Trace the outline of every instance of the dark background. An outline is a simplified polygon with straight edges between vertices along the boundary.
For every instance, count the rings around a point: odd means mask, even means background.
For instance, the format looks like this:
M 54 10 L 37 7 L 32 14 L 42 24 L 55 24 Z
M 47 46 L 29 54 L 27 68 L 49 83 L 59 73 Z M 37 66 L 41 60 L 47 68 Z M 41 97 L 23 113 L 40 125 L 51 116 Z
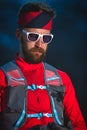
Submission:
M 71 78 L 75 88 L 77 97 L 78 100 L 83 114 L 86 122 L 87 122 L 87 77 L 86 79 L 87 71 L 87 57 L 86 59 L 87 53 L 86 55 L 87 47 L 87 0 L 43 0 L 30 0 L 32 1 L 36 1 L 45 2 L 52 6 L 56 11 L 57 12 L 57 16 L 54 22 L 53 30 L 54 38 L 53 42 L 50 44 L 47 55 L 46 60 L 49 64 L 51 64 L 60 69 L 68 73 Z M 17 39 L 15 34 L 17 26 L 17 14 L 19 9 L 21 5 L 28 1 L 31 2 L 28 0 L 2 0 L 4 1 L 0 1 L 0 65 L 2 65 L 8 61 L 13 59 L 14 58 L 16 53 L 19 49 L 19 42 Z

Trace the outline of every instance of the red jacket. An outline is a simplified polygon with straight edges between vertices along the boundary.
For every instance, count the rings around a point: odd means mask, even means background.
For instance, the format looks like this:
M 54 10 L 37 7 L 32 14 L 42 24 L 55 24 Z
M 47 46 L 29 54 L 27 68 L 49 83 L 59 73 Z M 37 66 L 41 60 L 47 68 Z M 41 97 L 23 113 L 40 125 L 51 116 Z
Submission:
M 86 130 L 86 126 L 82 115 L 77 101 L 74 88 L 71 81 L 69 77 L 66 73 L 59 70 L 58 71 L 58 72 L 61 77 L 63 83 L 66 88 L 65 93 L 64 99 L 63 101 L 65 112 L 65 114 L 69 117 L 72 122 L 72 124 L 74 128 L 74 130 Z M 38 113 L 42 111 L 47 113 L 51 113 L 50 100 L 46 90 L 37 89 L 36 91 L 32 92 L 33 91 L 28 91 L 28 94 L 29 92 L 27 99 L 28 97 L 27 104 L 27 109 L 28 113 L 32 113 L 34 112 Z M 34 84 L 39 85 L 44 85 L 44 72 L 43 65 L 42 63 L 36 64 L 29 64 L 23 60 L 24 59 L 18 57 L 16 60 L 17 65 L 19 66 L 25 77 L 27 81 L 28 85 Z M 38 124 L 43 125 L 53 121 L 53 119 L 51 118 L 46 117 L 39 119 L 39 120 L 35 118 L 30 119 L 30 118 L 27 120 L 25 125 L 18 130 L 26 130 L 33 126 Z M 4 91 L 7 85 L 7 81 L 5 76 L 2 70 L 0 70 L 0 95 L 2 95 L 2 99 L 0 100 L 4 100 Z M 4 104 L 1 105 L 1 111 L 3 110 L 5 106 L 5 101 Z

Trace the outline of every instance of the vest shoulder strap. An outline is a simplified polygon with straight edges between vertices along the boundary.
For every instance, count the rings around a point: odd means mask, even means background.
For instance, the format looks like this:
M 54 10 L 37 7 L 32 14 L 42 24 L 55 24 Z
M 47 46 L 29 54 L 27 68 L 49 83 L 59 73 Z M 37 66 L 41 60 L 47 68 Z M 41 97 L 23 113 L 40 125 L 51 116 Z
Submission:
M 44 63 L 45 70 L 44 68 L 45 72 L 45 83 L 50 85 L 59 86 L 63 85 L 62 80 L 58 72 L 58 68 L 57 70 L 54 66 L 49 65 L 48 63 Z
M 27 84 L 23 74 L 20 69 L 16 64 L 14 60 L 12 61 L 11 61 L 4 65 L 0 67 L 2 69 L 6 76 L 8 84 L 8 86 L 16 86 L 19 85 L 17 86 L 22 85 L 24 86 L 26 84 Z
M 63 126 L 64 121 L 63 114 L 63 100 L 64 96 L 65 88 L 63 85 L 62 80 L 59 74 L 58 73 L 58 69 L 57 69 L 54 67 L 46 63 L 44 64 L 45 68 L 45 75 L 46 79 L 45 77 L 46 82 L 45 80 L 47 87 L 47 88 L 49 95 L 51 103 L 53 116 L 55 121 L 58 125 Z

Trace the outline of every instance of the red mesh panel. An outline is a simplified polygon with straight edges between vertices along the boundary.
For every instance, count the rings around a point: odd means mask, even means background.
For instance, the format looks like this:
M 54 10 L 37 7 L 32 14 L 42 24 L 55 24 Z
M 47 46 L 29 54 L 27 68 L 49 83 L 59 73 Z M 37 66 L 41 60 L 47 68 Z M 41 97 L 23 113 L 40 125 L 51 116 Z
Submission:
M 7 72 L 7 73 L 9 77 L 9 81 L 11 86 L 14 86 L 25 85 L 25 84 L 24 80 L 20 80 L 25 78 L 22 78 L 18 70 L 16 69 L 17 70 L 13 70 L 9 72 Z

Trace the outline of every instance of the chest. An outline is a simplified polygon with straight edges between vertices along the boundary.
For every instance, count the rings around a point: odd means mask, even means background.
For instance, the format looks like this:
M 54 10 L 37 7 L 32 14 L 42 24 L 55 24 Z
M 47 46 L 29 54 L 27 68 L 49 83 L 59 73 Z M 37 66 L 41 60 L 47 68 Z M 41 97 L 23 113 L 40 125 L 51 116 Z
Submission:
M 48 112 L 50 109 L 50 100 L 47 90 L 44 90 L 38 89 L 34 91 L 29 90 L 27 93 L 27 103 L 26 101 L 27 107 L 27 111 L 30 112 L 28 111 L 33 112 Z
M 27 103 L 26 101 L 27 107 L 27 111 L 30 112 L 36 112 L 34 111 L 38 112 L 42 111 L 46 112 L 44 111 L 49 111 L 50 109 L 50 101 L 48 93 L 46 89 L 45 90 L 43 89 L 37 89 L 35 90 L 28 90 L 27 93 Z M 35 86 L 45 85 L 44 72 L 43 68 L 40 68 L 35 70 L 24 72 L 23 70 L 23 73 L 28 85 L 32 86 L 33 83 Z
M 44 75 L 44 71 L 43 68 L 38 68 L 40 69 L 36 69 L 31 71 L 25 71 L 27 72 L 23 71 L 23 74 L 25 78 L 28 85 L 36 84 L 37 85 L 44 85 L 45 83 Z

